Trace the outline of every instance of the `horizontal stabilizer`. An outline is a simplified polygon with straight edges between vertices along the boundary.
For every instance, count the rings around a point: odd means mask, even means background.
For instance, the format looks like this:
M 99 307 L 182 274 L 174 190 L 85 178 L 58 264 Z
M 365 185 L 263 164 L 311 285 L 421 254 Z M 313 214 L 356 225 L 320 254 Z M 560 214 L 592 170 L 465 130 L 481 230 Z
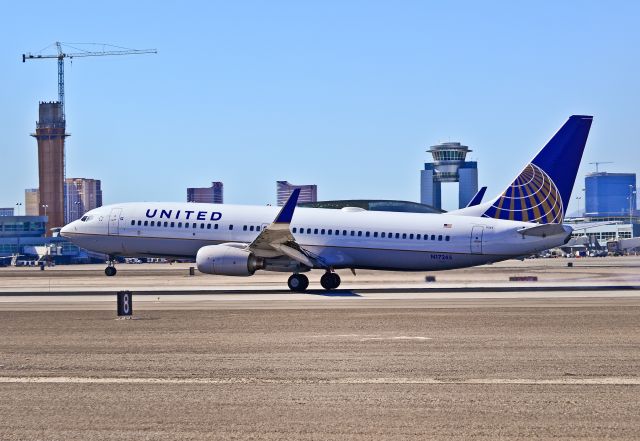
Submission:
M 570 234 L 573 229 L 569 226 L 561 224 L 542 224 L 531 227 L 522 229 L 517 231 L 524 236 L 529 236 L 544 237 L 562 234 Z

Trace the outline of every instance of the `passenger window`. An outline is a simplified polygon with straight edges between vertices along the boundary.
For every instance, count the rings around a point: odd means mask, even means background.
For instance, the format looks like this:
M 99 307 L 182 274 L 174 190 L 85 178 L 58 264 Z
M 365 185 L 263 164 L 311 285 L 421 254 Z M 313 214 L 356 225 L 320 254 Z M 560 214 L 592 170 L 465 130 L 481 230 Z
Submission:
M 170 228 L 174 228 L 175 226 L 175 222 L 171 222 L 170 226 L 172 227 Z
M 407 238 L 407 234 L 405 233 L 402 234 L 402 239 L 406 239 Z
M 295 233 L 297 232 L 297 228 L 295 227 L 293 227 L 292 232 Z
M 400 238 L 400 234 L 399 233 L 395 233 L 395 238 L 398 239 Z
M 361 237 L 362 235 L 362 231 L 358 231 L 358 237 Z
M 215 228 L 217 231 L 218 227 L 218 224 L 215 224 L 214 226 L 214 230 Z
M 384 232 L 381 233 L 381 238 L 385 238 L 386 237 L 386 233 Z
M 332 229 L 328 229 L 328 233 L 327 231 L 328 235 L 332 235 Z
M 314 234 L 316 234 L 317 236 L 318 232 L 318 229 L 316 229 L 318 228 L 314 229 Z
M 321 229 L 321 233 L 319 234 L 324 235 L 325 233 L 325 229 Z
M 137 223 L 138 226 L 141 226 L 142 225 L 142 221 L 138 220 Z
M 355 231 L 352 230 L 350 234 L 351 236 L 355 236 Z
M 307 234 L 311 234 L 311 229 L 309 228 L 307 228 Z
M 448 235 L 446 236 L 445 237 L 445 241 L 450 241 L 450 236 Z
M 365 237 L 370 237 L 370 233 L 368 230 L 365 234 Z
M 229 226 L 229 230 L 233 230 L 233 224 L 230 224 Z
M 168 227 L 168 223 L 166 220 L 164 223 L 164 227 Z
M 252 231 L 254 231 L 254 226 L 250 226 L 249 230 Z
M 247 225 L 244 225 L 243 227 L 243 231 L 247 231 Z
M 343 236 L 346 236 L 347 234 L 347 230 L 343 230 Z
M 179 227 L 177 228 L 181 228 L 182 226 L 182 222 L 178 222 L 177 226 Z
M 207 224 L 207 229 L 210 230 L 211 228 L 211 224 Z
M 441 235 L 438 236 L 438 241 L 442 241 L 443 236 Z
M 135 224 L 135 220 L 132 220 L 131 223 L 132 226 L 136 225 Z
M 150 226 L 155 226 L 155 221 L 151 221 Z
M 373 235 L 374 238 L 377 238 L 378 236 L 378 232 L 374 232 Z
M 260 231 L 261 229 L 261 227 L 260 226 L 256 226 L 256 231 Z
M 203 223 L 200 224 L 200 229 L 204 229 L 205 228 L 205 224 Z
M 435 235 L 431 235 L 431 240 L 435 241 L 435 237 L 437 237 Z
M 421 234 L 417 234 L 416 237 L 417 240 L 421 240 Z
M 410 234 L 409 237 L 409 239 L 414 239 L 414 234 Z
M 148 221 L 145 220 L 144 222 L 144 226 L 148 226 Z

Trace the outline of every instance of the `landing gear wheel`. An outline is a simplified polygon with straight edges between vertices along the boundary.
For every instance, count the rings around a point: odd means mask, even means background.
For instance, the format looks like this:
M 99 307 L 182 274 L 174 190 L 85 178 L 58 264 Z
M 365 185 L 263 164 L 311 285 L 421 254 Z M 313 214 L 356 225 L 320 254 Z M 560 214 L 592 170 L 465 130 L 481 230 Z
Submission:
M 291 291 L 298 292 L 305 292 L 309 284 L 309 280 L 305 275 L 301 274 L 294 274 L 289 277 L 288 282 L 288 286 Z
M 330 290 L 338 288 L 341 282 L 339 275 L 335 273 L 327 272 L 321 278 L 320 282 L 323 288 L 327 290 Z
M 109 267 L 105 268 L 105 275 L 108 276 L 115 276 L 117 272 L 116 268 L 113 266 L 107 266 Z

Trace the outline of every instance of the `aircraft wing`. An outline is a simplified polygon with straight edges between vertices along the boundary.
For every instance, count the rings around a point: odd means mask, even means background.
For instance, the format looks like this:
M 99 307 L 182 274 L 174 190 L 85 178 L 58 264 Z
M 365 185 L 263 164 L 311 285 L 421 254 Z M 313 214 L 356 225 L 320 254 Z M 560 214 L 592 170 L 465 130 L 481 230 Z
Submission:
M 469 202 L 466 207 L 466 208 L 478 205 L 481 203 L 487 189 L 487 187 L 483 186 L 474 196 Z
M 307 251 L 300 247 L 293 236 L 290 230 L 290 225 L 300 192 L 300 189 L 295 189 L 272 223 L 265 228 L 252 243 L 248 245 L 248 249 L 253 252 L 256 256 L 263 257 L 271 257 L 286 256 L 311 268 L 318 265 L 323 266 L 321 262 Z

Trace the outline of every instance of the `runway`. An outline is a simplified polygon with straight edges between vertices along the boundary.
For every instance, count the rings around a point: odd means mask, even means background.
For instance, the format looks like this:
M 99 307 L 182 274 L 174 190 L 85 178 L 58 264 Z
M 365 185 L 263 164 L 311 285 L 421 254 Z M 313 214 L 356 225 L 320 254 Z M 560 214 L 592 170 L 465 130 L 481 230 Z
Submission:
M 546 262 L 535 261 L 440 275 L 436 284 L 424 283 L 424 275 L 361 273 L 355 279 L 343 278 L 349 288 L 329 293 L 316 289 L 307 294 L 293 294 L 282 290 L 283 275 L 263 276 L 257 281 L 215 280 L 206 286 L 204 276 L 188 277 L 188 267 L 171 267 L 163 277 L 163 267 L 124 268 L 116 282 L 100 276 L 99 269 L 55 268 L 16 275 L 15 269 L 0 274 L 0 440 L 175 439 L 421 440 L 426 439 L 636 439 L 639 431 L 637 397 L 640 390 L 640 291 L 636 289 L 637 260 L 596 259 L 568 268 L 565 261 Z M 116 319 L 114 291 L 128 284 L 134 293 L 134 320 Z M 510 274 L 537 274 L 540 281 L 526 284 L 507 282 Z M 47 279 L 72 289 L 49 294 Z

